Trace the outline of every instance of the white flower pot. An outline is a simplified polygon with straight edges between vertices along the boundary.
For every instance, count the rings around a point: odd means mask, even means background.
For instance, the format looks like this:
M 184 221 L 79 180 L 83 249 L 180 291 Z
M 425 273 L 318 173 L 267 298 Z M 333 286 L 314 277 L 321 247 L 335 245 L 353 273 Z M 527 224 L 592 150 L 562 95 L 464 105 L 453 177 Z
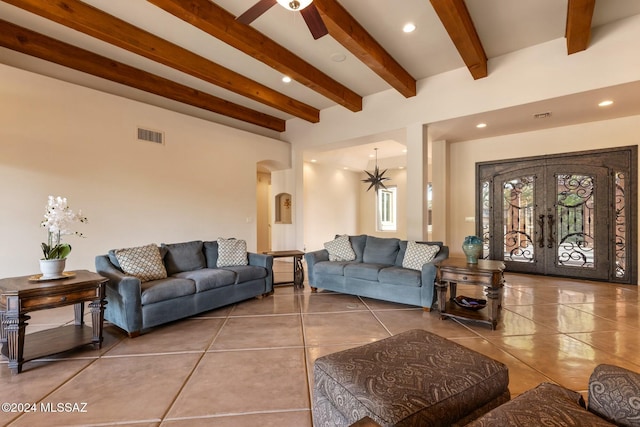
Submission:
M 64 270 L 66 262 L 66 258 L 62 259 L 53 259 L 49 260 L 41 259 L 39 260 L 40 264 L 40 269 L 42 273 L 42 279 L 53 279 L 62 277 Z

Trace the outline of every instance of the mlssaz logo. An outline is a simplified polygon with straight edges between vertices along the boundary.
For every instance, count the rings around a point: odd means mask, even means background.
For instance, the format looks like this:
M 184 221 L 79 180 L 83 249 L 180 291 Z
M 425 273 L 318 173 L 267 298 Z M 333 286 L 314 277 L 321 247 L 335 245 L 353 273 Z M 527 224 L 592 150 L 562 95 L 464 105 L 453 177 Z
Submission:
M 75 403 L 69 402 L 60 402 L 56 403 L 50 402 L 40 402 L 40 412 L 44 412 L 55 413 L 59 412 L 62 413 L 87 413 L 87 402 L 79 402 Z

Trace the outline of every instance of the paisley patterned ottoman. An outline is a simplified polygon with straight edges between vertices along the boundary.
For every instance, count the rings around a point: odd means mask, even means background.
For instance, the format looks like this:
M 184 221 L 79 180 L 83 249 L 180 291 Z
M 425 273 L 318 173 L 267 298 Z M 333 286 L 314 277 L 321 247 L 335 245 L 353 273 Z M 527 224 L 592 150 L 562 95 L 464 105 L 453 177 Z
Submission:
M 505 365 L 451 341 L 423 330 L 414 329 L 373 343 L 320 357 L 314 363 L 313 417 L 315 427 L 347 426 L 367 416 L 382 426 L 440 426 L 463 425 L 510 399 L 508 387 L 508 370 Z

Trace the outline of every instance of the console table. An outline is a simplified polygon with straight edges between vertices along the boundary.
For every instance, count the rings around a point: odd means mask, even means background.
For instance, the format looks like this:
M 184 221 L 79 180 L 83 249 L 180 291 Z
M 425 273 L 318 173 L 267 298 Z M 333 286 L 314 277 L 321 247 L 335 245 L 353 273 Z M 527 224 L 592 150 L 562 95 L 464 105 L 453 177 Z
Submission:
M 478 260 L 478 264 L 468 264 L 465 259 L 450 258 L 439 263 L 436 284 L 439 310 L 443 319 L 448 317 L 475 321 L 488 324 L 495 331 L 502 303 L 503 285 L 504 281 L 503 276 L 505 265 L 502 261 L 488 260 Z M 484 292 L 487 298 L 487 307 L 476 311 L 460 307 L 453 301 L 457 293 L 457 283 L 461 283 L 484 287 Z M 447 299 L 447 288 L 449 288 L 450 295 Z
M 65 272 L 68 277 L 54 280 L 40 280 L 39 275 L 0 279 L 0 344 L 2 344 L 2 354 L 9 359 L 8 367 L 14 375 L 20 373 L 25 362 L 92 343 L 95 348 L 100 348 L 103 340 L 103 331 L 105 283 L 109 280 L 95 273 L 84 270 Z M 75 321 L 73 325 L 58 327 L 25 335 L 29 312 L 65 306 L 74 304 Z M 84 320 L 84 302 L 89 302 L 92 320 L 92 327 L 86 326 Z
M 293 281 L 288 281 L 274 282 L 273 285 L 286 284 L 293 284 L 295 288 L 303 288 L 304 276 L 304 270 L 302 261 L 305 253 L 303 251 L 295 250 L 286 250 L 284 251 L 273 251 L 263 252 L 267 255 L 270 255 L 274 258 L 283 258 L 288 257 L 293 258 L 294 269 L 293 272 Z

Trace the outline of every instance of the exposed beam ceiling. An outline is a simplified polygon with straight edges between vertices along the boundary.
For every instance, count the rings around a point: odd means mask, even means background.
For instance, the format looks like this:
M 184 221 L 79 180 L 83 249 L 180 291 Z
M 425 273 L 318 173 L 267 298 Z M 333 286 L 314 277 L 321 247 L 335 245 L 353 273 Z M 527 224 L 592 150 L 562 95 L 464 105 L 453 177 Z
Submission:
M 341 84 L 251 27 L 236 21 L 235 17 L 227 11 L 208 0 L 192 0 L 188 1 L 174 0 L 147 0 L 151 3 L 185 21 L 277 70 L 354 112 L 362 110 L 362 97 Z
M 330 35 L 394 88 L 406 97 L 416 96 L 416 81 L 340 4 L 334 0 L 314 0 L 314 5 L 318 10 Z
M 260 126 L 281 132 L 285 130 L 285 121 L 281 119 L 264 114 L 174 82 L 169 80 L 54 39 L 20 27 L 0 19 L 0 45 L 8 48 L 80 71 L 171 99 Z
M 393 88 L 408 98 L 416 94 L 416 82 L 466 65 L 474 80 L 487 76 L 488 60 L 565 36 L 568 54 L 588 49 L 591 32 L 604 25 L 640 14 L 640 0 L 539 0 L 533 1 L 487 0 L 405 0 L 396 3 L 380 0 L 314 0 L 313 8 L 330 34 L 314 41 L 302 13 L 276 6 L 275 0 L 70 0 L 0 0 L 3 33 L 0 37 L 0 63 L 137 100 L 277 139 L 289 119 L 297 118 L 314 124 L 320 120 L 320 112 L 338 105 L 356 113 L 367 107 L 366 97 Z M 251 25 L 241 24 L 236 18 L 258 5 L 270 7 L 252 18 Z M 399 30 L 410 20 L 416 25 L 416 31 L 406 35 Z M 283 73 L 295 80 L 290 85 L 281 81 Z M 327 111 L 323 118 L 331 121 L 332 112 Z
M 77 0 L 66 0 L 62 2 L 52 2 L 36 0 L 3 0 L 6 2 L 66 26 L 168 66 L 254 100 L 314 123 L 319 121 L 319 110 L 295 100 L 191 52 L 100 10 Z
M 567 49 L 569 55 L 587 49 L 590 40 L 592 19 L 595 7 L 595 0 L 569 0 L 567 10 L 566 35 Z
M 467 8 L 463 0 L 430 0 L 432 5 L 474 79 L 478 79 L 486 77 L 488 73 L 487 68 L 487 57 L 472 20 Z

